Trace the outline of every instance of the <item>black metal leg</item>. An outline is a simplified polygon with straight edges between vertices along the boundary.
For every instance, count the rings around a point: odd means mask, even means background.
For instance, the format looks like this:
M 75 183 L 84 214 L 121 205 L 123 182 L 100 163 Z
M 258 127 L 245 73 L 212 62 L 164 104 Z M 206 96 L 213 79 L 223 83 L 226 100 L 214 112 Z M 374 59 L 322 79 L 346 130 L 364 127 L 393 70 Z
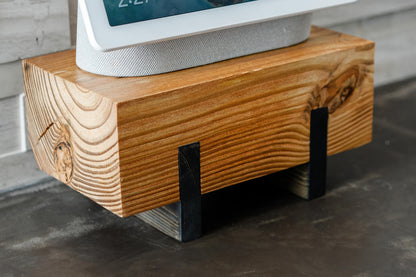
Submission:
M 167 206 L 142 213 L 136 216 L 168 235 L 180 241 L 185 242 L 191 241 L 200 238 L 202 234 L 201 188 L 200 149 L 200 142 L 182 146 L 178 148 L 178 161 L 180 196 L 180 202 Z M 324 195 L 326 188 L 327 164 L 328 108 L 321 108 L 312 111 L 311 115 L 310 132 L 310 159 L 309 163 L 291 168 L 280 173 L 280 181 L 284 182 L 286 187 L 294 193 L 303 198 L 308 199 L 314 199 Z
M 327 167 L 327 147 L 328 125 L 328 109 L 327 107 L 313 110 L 311 114 L 310 135 L 310 151 L 309 174 L 309 199 L 314 199 L 320 197 L 324 195 L 326 191 Z
M 311 115 L 310 130 L 310 160 L 308 163 L 293 167 L 278 173 L 275 176 L 284 186 L 287 189 L 298 196 L 304 199 L 311 200 L 323 196 L 326 190 L 327 166 L 327 145 L 328 123 L 328 108 L 321 108 L 312 111 Z
M 202 236 L 201 219 L 201 197 L 200 164 L 200 144 L 198 142 L 188 145 L 182 146 L 178 148 L 178 159 L 180 198 L 180 202 L 169 205 L 144 212 L 136 215 L 138 217 L 147 223 L 169 236 L 179 241 L 186 242 L 194 240 Z
M 201 189 L 200 156 L 200 143 L 198 142 L 192 144 L 179 147 L 178 151 L 180 198 L 180 232 L 182 235 L 181 241 L 185 242 L 197 239 L 202 236 L 202 230 L 201 226 L 202 222 L 201 217 Z

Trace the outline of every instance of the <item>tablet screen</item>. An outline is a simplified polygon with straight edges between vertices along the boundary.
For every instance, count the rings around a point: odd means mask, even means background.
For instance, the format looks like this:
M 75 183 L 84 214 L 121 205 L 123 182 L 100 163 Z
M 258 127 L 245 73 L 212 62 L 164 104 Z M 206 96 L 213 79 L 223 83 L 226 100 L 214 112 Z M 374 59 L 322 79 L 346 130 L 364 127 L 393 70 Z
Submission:
M 253 1 L 257 0 L 103 0 L 110 26 L 116 26 L 149 20 L 198 11 L 236 4 Z

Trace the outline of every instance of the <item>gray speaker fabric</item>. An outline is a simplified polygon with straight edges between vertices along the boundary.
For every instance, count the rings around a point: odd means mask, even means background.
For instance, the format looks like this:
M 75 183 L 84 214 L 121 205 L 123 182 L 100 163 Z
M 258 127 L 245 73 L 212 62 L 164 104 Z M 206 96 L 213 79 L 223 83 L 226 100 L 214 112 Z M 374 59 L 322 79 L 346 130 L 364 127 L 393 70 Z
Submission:
M 101 75 L 123 77 L 141 76 L 159 74 L 212 63 L 237 57 L 284 47 L 299 43 L 307 39 L 310 33 L 311 21 L 311 13 L 295 16 L 223 30 L 177 39 L 105 52 L 97 51 L 93 49 L 88 40 L 82 16 L 78 16 L 78 27 L 76 61 L 77 65 L 82 69 L 89 72 Z

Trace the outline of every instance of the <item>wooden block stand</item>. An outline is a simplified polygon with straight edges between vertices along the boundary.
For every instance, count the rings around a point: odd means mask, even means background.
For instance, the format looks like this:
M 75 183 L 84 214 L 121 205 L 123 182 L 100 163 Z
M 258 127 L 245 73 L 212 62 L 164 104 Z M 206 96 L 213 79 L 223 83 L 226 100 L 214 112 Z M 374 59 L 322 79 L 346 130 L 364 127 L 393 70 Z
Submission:
M 374 53 L 374 42 L 313 26 L 310 38 L 305 42 L 295 46 L 248 56 L 196 68 L 155 76 L 131 78 L 104 77 L 82 71 L 75 65 L 75 51 L 70 51 L 29 59 L 23 62 L 25 83 L 28 131 L 34 154 L 41 169 L 118 215 L 124 217 L 139 214 L 141 218 L 179 240 L 188 241 L 200 236 L 200 217 L 201 195 L 219 189 L 290 168 L 287 175 L 290 189 L 306 199 L 317 197 L 325 192 L 326 157 L 370 142 L 372 135 Z

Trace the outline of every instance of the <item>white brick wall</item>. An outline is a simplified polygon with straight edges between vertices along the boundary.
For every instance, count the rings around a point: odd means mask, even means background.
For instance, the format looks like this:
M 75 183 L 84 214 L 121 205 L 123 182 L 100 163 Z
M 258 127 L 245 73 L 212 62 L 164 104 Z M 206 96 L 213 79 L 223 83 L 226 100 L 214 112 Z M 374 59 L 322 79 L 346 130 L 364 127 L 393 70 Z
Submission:
M 23 84 L 23 80 L 21 60 L 17 61 L 0 64 L 0 99 L 1 99 L 16 95 L 24 92 Z
M 22 143 L 23 138 L 21 137 L 22 131 L 23 126 L 21 126 L 21 113 L 20 96 L 11 96 L 13 97 L 4 98 L 0 103 L 0 119 L 1 117 L 0 126 L 0 159 L 10 154 L 24 151 Z
M 0 1 L 0 63 L 12 62 L 23 58 L 41 55 L 66 49 L 70 46 L 70 40 L 68 12 L 68 0 L 33 0 L 29 1 L 17 0 L 9 0 L 5 1 Z
M 388 0 L 358 0 L 355 3 L 343 6 L 341 6 L 316 12 L 315 14 L 313 23 L 317 25 L 331 27 L 331 26 L 360 21 L 376 17 L 382 17 L 390 14 L 397 13 L 407 10 L 416 8 L 416 0 L 394 0 L 396 1 Z

